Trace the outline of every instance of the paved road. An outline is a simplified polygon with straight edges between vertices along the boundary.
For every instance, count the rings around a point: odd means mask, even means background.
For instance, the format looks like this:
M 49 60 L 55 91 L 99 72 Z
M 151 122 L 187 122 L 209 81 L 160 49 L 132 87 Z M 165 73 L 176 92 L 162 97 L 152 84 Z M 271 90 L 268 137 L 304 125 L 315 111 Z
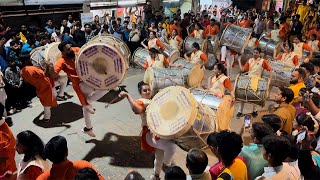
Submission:
M 106 108 L 104 103 L 96 102 L 93 104 L 96 109 L 96 113 L 92 117 L 93 121 L 94 131 L 97 137 L 93 139 L 81 132 L 84 122 L 81 107 L 75 93 L 69 85 L 68 91 L 76 97 L 64 102 L 60 102 L 58 107 L 52 110 L 52 120 L 48 123 L 42 123 L 38 120 L 41 115 L 43 110 L 38 98 L 33 99 L 32 108 L 28 108 L 19 113 L 12 115 L 14 125 L 11 128 L 15 135 L 24 130 L 31 130 L 40 136 L 45 143 L 52 137 L 56 135 L 61 135 L 67 138 L 69 151 L 68 159 L 73 160 L 85 159 L 95 165 L 106 179 L 120 180 L 124 178 L 130 170 L 136 170 L 142 174 L 147 180 L 152 173 L 153 163 L 154 157 L 152 153 L 147 153 L 140 150 L 140 125 L 141 121 L 139 116 L 135 115 L 131 110 L 128 102 L 125 100 Z M 137 83 L 143 79 L 143 71 L 139 69 L 129 69 L 127 76 L 123 84 L 127 86 L 127 90 L 136 98 L 139 98 L 137 87 Z M 175 162 L 187 172 L 185 165 L 186 152 L 179 149 L 175 156 Z M 232 119 L 231 128 L 239 133 L 241 127 L 242 120 Z M 217 161 L 211 153 L 209 156 L 211 166 Z M 16 155 L 16 161 L 19 162 L 22 156 Z M 251 106 L 246 106 L 246 110 L 251 110 Z

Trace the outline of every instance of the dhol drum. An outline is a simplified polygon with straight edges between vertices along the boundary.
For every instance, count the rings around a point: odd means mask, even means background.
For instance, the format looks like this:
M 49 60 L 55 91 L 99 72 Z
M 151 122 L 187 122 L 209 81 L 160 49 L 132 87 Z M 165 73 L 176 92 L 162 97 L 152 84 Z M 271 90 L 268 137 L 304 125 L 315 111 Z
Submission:
M 117 87 L 123 80 L 126 74 L 128 68 L 127 63 L 127 58 L 122 54 L 120 50 L 113 45 L 108 44 L 103 42 L 90 41 L 81 48 L 76 58 L 76 70 L 78 75 L 83 82 L 92 87 L 96 89 L 113 89 Z
M 172 48 L 169 44 L 164 41 L 163 37 L 159 38 L 159 39 L 165 46 L 165 50 L 162 52 L 165 57 L 167 57 L 170 62 L 174 62 L 176 60 L 180 57 L 180 53 L 179 50 L 176 50 Z
M 178 69 L 160 68 L 152 67 L 154 68 L 148 68 L 145 73 L 144 78 L 144 82 L 150 85 L 151 89 L 155 92 L 156 92 L 161 89 L 171 86 L 195 87 L 196 87 L 201 83 L 204 76 L 204 72 L 201 68 L 200 64 L 194 64 L 186 61 L 185 59 L 180 58 L 173 63 L 175 64 L 179 64 L 183 66 L 184 67 L 182 70 Z
M 215 131 L 215 112 L 207 106 L 198 103 L 189 90 L 183 87 L 176 86 L 172 86 L 164 89 L 155 95 L 147 109 L 146 113 L 147 115 L 147 123 L 151 132 L 163 139 L 170 139 L 184 150 L 187 151 L 193 148 L 203 149 L 207 147 L 206 140 L 209 134 Z
M 243 53 L 245 48 L 246 47 L 248 43 L 252 33 L 252 29 L 250 28 L 243 28 L 235 25 L 229 24 L 225 29 L 220 39 L 220 44 L 226 46 L 235 51 L 239 53 Z
M 202 51 L 204 50 L 203 40 L 197 39 L 198 38 L 188 37 L 190 36 L 186 37 L 183 44 L 184 46 L 184 53 L 187 53 L 192 52 L 192 45 L 195 41 L 196 42 L 199 44 Z
M 219 42 L 219 40 L 217 36 L 209 36 L 206 41 L 207 41 L 207 53 L 210 53 L 216 55 L 218 50 L 219 44 L 218 40 Z
M 320 52 L 313 52 L 313 54 L 312 59 L 319 58 L 320 58 Z M 305 58 L 309 57 L 310 54 L 309 51 L 303 51 L 303 57 L 305 57 Z
M 122 40 L 112 35 L 111 35 L 105 34 L 107 35 L 99 35 L 94 37 L 89 41 L 102 42 L 106 43 L 115 47 L 121 52 L 122 56 L 126 58 L 126 63 L 128 67 L 131 59 L 131 53 L 129 48 L 126 43 Z
M 147 51 L 145 48 L 143 48 L 140 47 L 136 49 L 132 56 L 133 62 L 139 66 L 143 68 L 144 68 L 145 63 L 147 58 L 149 55 L 148 49 Z
M 30 58 L 32 62 L 33 66 L 34 66 L 40 69 L 44 70 L 45 68 L 45 61 L 44 63 L 45 55 L 45 51 L 46 47 L 44 46 L 40 46 L 42 47 L 38 47 L 34 49 L 30 52 Z
M 255 104 L 260 106 L 264 106 L 267 98 L 269 94 L 269 90 L 270 82 L 268 78 L 260 78 L 259 77 L 258 82 L 253 82 L 256 83 L 257 88 L 256 90 L 251 87 L 255 87 L 251 81 L 254 80 L 250 76 L 246 75 L 238 75 L 235 82 L 234 91 L 236 101 L 238 101 Z
M 259 40 L 259 44 L 263 51 L 265 55 L 267 55 L 273 57 L 273 56 L 275 52 L 277 56 L 281 51 L 282 50 L 281 46 L 281 42 L 277 42 L 265 36 L 261 36 Z
M 230 129 L 229 125 L 234 113 L 234 104 L 231 96 L 230 95 L 226 95 L 221 98 L 219 98 L 213 95 L 210 91 L 201 89 L 192 89 L 191 92 L 197 101 L 197 102 L 207 106 L 214 110 L 215 114 L 216 114 L 215 118 L 216 126 L 216 131 L 222 131 L 220 130 Z
M 270 61 L 268 62 L 272 69 L 272 75 L 273 73 L 272 79 L 270 83 L 270 86 L 283 87 L 287 87 L 291 84 L 290 83 L 291 76 L 296 67 L 286 65 L 286 64 L 280 62 L 274 61 Z M 262 74 L 262 76 L 266 76 L 265 77 L 269 76 L 269 72 L 268 72 L 264 70 Z

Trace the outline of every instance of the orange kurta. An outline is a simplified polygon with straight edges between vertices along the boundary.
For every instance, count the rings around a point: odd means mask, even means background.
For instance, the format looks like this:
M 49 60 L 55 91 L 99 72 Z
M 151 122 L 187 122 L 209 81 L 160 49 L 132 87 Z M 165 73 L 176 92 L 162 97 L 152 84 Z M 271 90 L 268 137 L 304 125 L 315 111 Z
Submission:
M 309 31 L 308 34 L 308 38 L 309 40 L 312 34 L 316 34 L 317 37 L 316 40 L 320 40 L 320 30 L 313 29 Z
M 45 75 L 44 71 L 36 67 L 32 66 L 26 66 L 20 71 L 22 79 L 35 87 L 36 89 L 37 96 L 40 100 L 41 104 L 44 106 L 50 107 L 54 107 L 58 105 L 56 100 L 52 89 L 53 87 L 53 82 L 50 78 Z
M 176 29 L 179 36 L 181 36 L 181 30 L 180 26 L 178 26 L 174 24 L 172 24 L 171 26 L 170 24 L 169 31 L 170 36 L 171 35 L 173 30 Z
M 72 162 L 68 160 L 58 164 L 53 164 L 51 169 L 46 171 L 37 178 L 37 180 L 69 180 L 74 179 L 80 169 L 85 168 L 91 168 L 95 170 L 96 170 L 100 180 L 104 180 L 104 179 L 100 174 L 94 167 L 93 165 L 86 161 L 82 160 L 78 161 L 74 161 Z
M 71 60 L 64 56 L 63 56 L 57 60 L 54 67 L 54 71 L 57 73 L 58 73 L 62 70 L 66 73 L 72 82 L 72 84 L 73 88 L 77 95 L 82 105 L 88 105 L 86 98 L 84 94 L 81 90 L 79 85 L 81 80 L 77 74 L 75 67 L 75 60 Z M 75 54 L 77 54 L 81 48 L 75 47 L 73 48 L 72 48 Z
M 218 34 L 220 31 L 219 26 L 215 25 L 214 26 L 208 25 L 205 30 L 204 32 L 203 30 L 203 34 L 202 34 L 205 39 L 207 36 L 214 35 Z
M 238 25 L 241 27 L 246 28 L 250 28 L 253 23 L 252 21 L 248 19 L 249 20 L 242 20 L 241 23 L 240 21 Z
M 279 37 L 283 40 L 285 40 L 286 37 L 290 30 L 290 27 L 288 23 L 286 22 L 285 22 L 280 29 L 279 33 Z
M 0 161 L 0 176 L 4 175 L 7 171 L 16 172 L 17 170 L 15 159 L 15 147 L 16 143 L 15 138 L 12 132 L 6 122 L 3 122 L 2 126 L 1 124 L 0 127 L 0 159 L 4 159 L 4 161 Z

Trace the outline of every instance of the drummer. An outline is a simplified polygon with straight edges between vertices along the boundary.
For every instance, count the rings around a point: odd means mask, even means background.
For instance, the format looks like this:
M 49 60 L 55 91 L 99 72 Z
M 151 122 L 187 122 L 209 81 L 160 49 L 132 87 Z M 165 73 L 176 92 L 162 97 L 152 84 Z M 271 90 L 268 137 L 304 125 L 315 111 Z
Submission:
M 307 44 L 303 42 L 301 42 L 301 36 L 296 36 L 294 39 L 293 43 L 294 49 L 293 51 L 296 53 L 297 53 L 299 60 L 301 60 L 305 61 L 303 58 L 303 51 L 305 50 L 310 52 L 308 53 L 310 53 L 308 58 L 311 59 L 313 55 L 312 48 Z M 309 60 L 305 60 L 307 61 Z
M 156 38 L 156 33 L 152 31 L 151 31 L 149 35 L 148 46 L 145 45 L 143 40 L 141 43 L 141 44 L 145 49 L 150 50 L 148 49 L 153 48 L 165 50 L 165 46 L 160 40 Z
M 183 68 L 183 66 L 179 64 L 180 65 L 177 65 L 170 63 L 164 55 L 160 54 L 160 53 L 157 49 L 153 48 L 150 48 L 149 51 L 149 56 L 147 56 L 147 58 L 145 62 L 144 68 L 147 69 L 150 67 L 156 67 L 161 68 L 172 67 L 179 68 L 179 69 Z
M 215 96 L 219 97 L 223 97 L 223 94 L 224 96 L 226 90 L 229 90 L 230 94 L 232 93 L 232 85 L 230 81 L 230 79 L 227 75 L 227 70 L 224 66 L 223 64 L 219 63 L 214 66 L 214 67 L 212 75 L 209 76 L 208 81 L 208 88 Z
M 278 23 L 274 23 L 274 27 L 273 31 L 272 29 L 270 33 L 265 36 L 267 37 L 275 41 L 275 42 L 279 42 L 281 39 L 279 37 L 279 31 L 280 33 L 279 25 Z
M 138 83 L 138 88 L 141 98 L 135 101 L 131 95 L 124 91 L 119 94 L 119 97 L 126 97 L 128 100 L 134 113 L 141 115 L 141 124 L 142 128 L 141 133 L 141 149 L 150 152 L 155 151 L 154 172 L 151 179 L 160 179 L 161 169 L 165 170 L 165 169 L 172 164 L 174 154 L 175 154 L 177 146 L 169 140 L 161 139 L 152 134 L 148 128 L 147 124 L 146 115 L 146 107 L 151 103 L 152 93 L 151 88 L 142 81 Z
M 192 63 L 197 64 L 201 64 L 203 66 L 208 60 L 208 59 L 207 55 L 200 50 L 200 45 L 196 42 L 195 41 L 192 45 L 192 48 L 193 50 L 190 57 L 189 58 L 186 52 L 184 55 L 184 57 L 189 61 Z
M 170 39 L 169 40 L 169 45 L 173 48 L 171 49 L 178 50 L 179 50 L 179 52 L 183 43 L 183 41 L 181 37 L 177 34 L 177 30 L 175 29 L 173 29 L 171 35 Z
M 214 36 L 218 34 L 220 32 L 220 28 L 219 27 L 216 23 L 216 20 L 215 19 L 211 19 L 210 21 L 210 25 L 207 26 L 205 30 L 204 30 L 202 34 L 204 38 L 206 38 L 210 36 Z
M 204 39 L 203 34 L 202 26 L 197 22 L 196 24 L 195 22 L 195 28 L 191 34 L 189 34 L 189 37 L 193 37 L 197 39 L 202 40 Z
M 291 44 L 286 43 L 283 45 L 284 49 L 284 53 L 281 53 L 277 56 L 274 55 L 274 59 L 275 59 L 289 66 L 293 66 L 297 67 L 299 66 L 299 62 L 297 52 L 296 54 L 293 50 L 293 45 Z
M 264 70 L 270 71 L 271 72 L 272 69 L 268 62 L 260 57 L 262 52 L 260 48 L 255 48 L 253 52 L 253 58 L 249 59 L 243 67 L 242 66 L 240 60 L 238 60 L 239 62 L 240 70 L 243 72 L 248 72 L 248 76 L 249 76 L 252 78 L 256 77 L 261 78 L 262 72 Z M 242 115 L 243 114 L 244 102 L 241 102 L 240 107 L 237 114 L 237 118 L 240 118 Z M 253 109 L 252 116 L 255 117 L 259 114 L 258 113 L 255 105 L 253 105 Z M 272 73 L 270 73 L 270 80 L 272 79 Z

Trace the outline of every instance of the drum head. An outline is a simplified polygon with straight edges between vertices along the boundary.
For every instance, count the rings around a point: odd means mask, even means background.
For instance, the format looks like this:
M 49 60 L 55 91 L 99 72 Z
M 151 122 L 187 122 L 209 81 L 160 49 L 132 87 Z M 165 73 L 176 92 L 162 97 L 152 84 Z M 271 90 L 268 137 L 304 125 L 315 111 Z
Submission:
M 168 60 L 172 63 L 180 57 L 180 52 L 177 50 L 173 50 L 168 58 L 170 59 Z
M 119 85 L 125 77 L 127 69 L 125 58 L 121 54 L 118 49 L 108 44 L 97 42 L 90 42 L 83 46 L 80 50 L 76 60 L 76 67 L 77 73 L 81 80 L 90 86 L 96 89 L 113 89 Z
M 134 62 L 135 63 L 141 67 L 144 68 L 145 63 L 146 59 L 149 54 L 148 50 L 147 50 L 143 48 L 140 47 L 135 50 L 133 55 L 132 58 Z
M 55 63 L 58 59 L 62 57 L 61 52 L 58 48 L 58 47 L 60 43 L 61 42 L 55 42 L 50 44 L 49 44 L 47 48 L 46 47 L 45 55 L 45 59 L 48 60 L 54 64 L 55 64 Z
M 143 82 L 149 85 L 150 85 L 151 77 L 153 77 L 153 71 L 152 67 L 150 67 L 145 71 L 144 75 L 144 79 Z
M 216 115 L 216 129 L 217 131 L 221 131 L 226 129 L 230 129 L 229 125 L 233 117 L 234 113 L 234 103 L 232 103 L 232 97 L 229 95 L 225 95 L 222 99 L 222 100 L 217 110 Z
M 41 68 L 39 69 L 44 69 L 45 67 L 44 61 L 45 57 L 45 47 L 43 46 L 41 47 L 40 47 L 33 49 L 30 53 L 30 59 L 32 60 L 32 64 L 36 67 Z
M 177 86 L 171 86 L 162 90 L 154 96 L 151 103 L 147 108 L 147 121 L 149 129 L 155 134 L 159 137 L 165 139 L 171 139 L 178 138 L 189 130 L 193 124 L 196 119 L 202 119 L 199 117 L 197 117 L 197 102 L 189 90 L 183 87 Z
M 188 85 L 191 87 L 197 87 L 202 81 L 204 77 L 204 69 L 202 69 L 200 64 L 195 64 L 197 65 L 193 65 L 195 66 L 190 70 L 188 78 Z

